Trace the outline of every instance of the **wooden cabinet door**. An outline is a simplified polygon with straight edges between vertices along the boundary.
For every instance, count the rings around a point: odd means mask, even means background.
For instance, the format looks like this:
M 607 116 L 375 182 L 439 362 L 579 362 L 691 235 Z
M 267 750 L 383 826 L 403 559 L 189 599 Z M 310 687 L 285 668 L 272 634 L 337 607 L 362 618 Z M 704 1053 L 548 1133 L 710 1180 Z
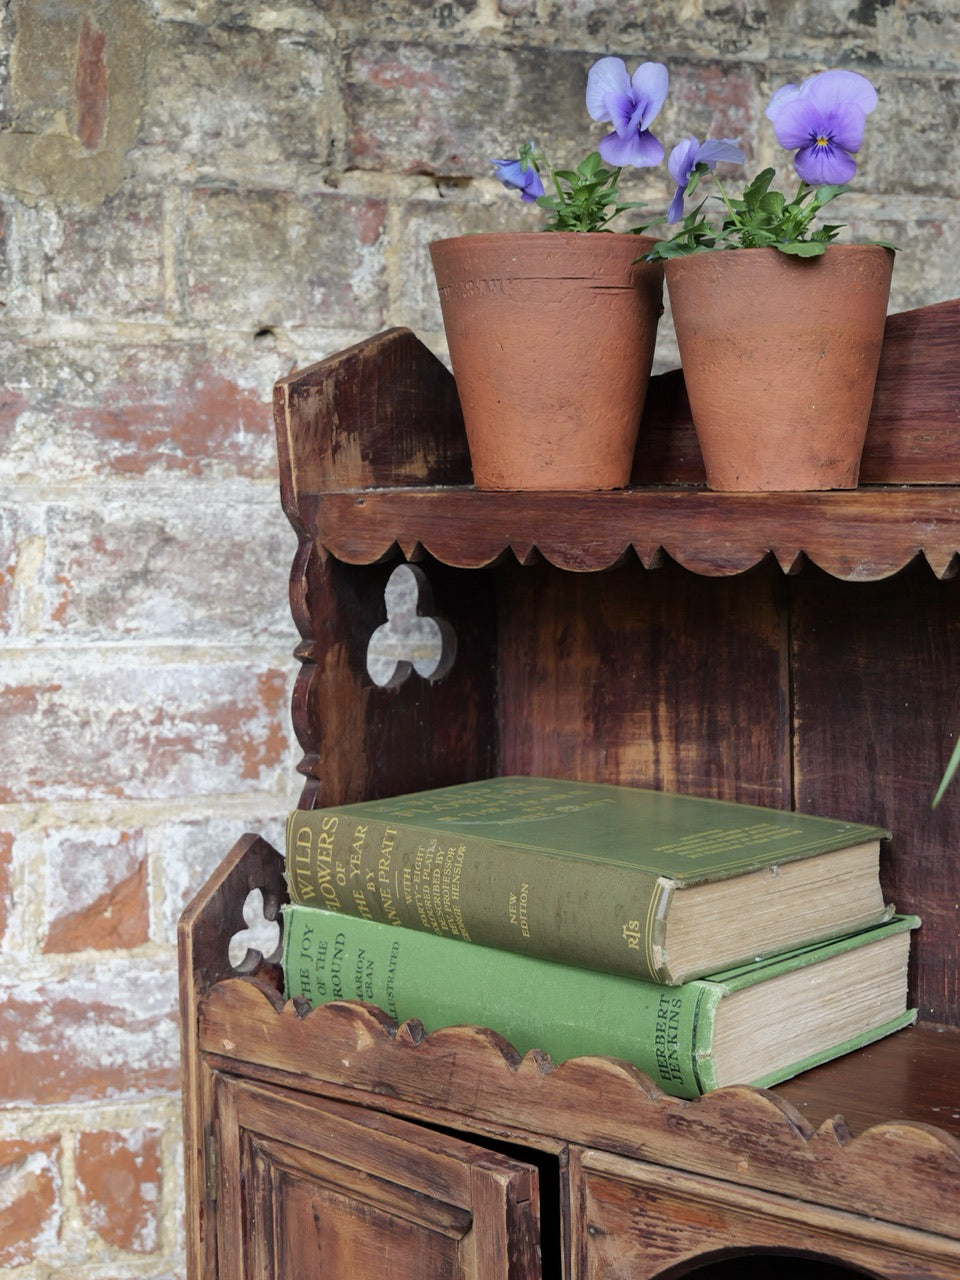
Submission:
M 537 1169 L 437 1132 L 377 1112 L 219 1075 L 214 1087 L 219 1176 L 217 1211 L 218 1280 L 386 1280 L 531 1280 L 539 1275 L 539 1197 Z
M 702 1265 L 704 1278 L 774 1276 L 808 1278 L 865 1275 L 895 1280 L 955 1280 L 960 1274 L 960 1241 L 796 1199 L 596 1151 L 570 1149 L 572 1252 L 578 1280 L 652 1280 L 663 1275 L 698 1274 Z M 879 1178 L 896 1178 L 891 1170 L 878 1169 Z

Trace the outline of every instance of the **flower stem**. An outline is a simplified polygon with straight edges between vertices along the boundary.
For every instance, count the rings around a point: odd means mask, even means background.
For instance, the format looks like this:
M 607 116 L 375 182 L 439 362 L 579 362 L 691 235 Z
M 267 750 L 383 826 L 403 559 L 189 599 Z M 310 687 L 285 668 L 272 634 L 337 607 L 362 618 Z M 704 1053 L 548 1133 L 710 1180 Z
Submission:
M 728 196 L 723 185 L 715 171 L 711 170 L 710 175 L 715 183 L 730 216 L 738 227 L 742 226 L 742 221 L 737 211 Z

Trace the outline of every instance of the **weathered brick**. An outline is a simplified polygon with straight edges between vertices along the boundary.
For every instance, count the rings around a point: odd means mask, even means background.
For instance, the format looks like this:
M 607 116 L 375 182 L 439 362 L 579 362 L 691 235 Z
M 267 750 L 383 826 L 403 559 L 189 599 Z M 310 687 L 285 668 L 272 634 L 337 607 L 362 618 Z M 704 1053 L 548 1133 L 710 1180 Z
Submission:
M 174 1091 L 179 1087 L 179 1050 L 176 973 L 173 964 L 142 960 L 107 960 L 99 964 L 77 964 L 64 978 L 21 982 L 0 990 L 0 1059 L 4 1063 L 0 1083 L 0 1106 L 45 1106 L 94 1100 L 114 1100 Z
M 97 506 L 50 504 L 38 515 L 33 536 L 42 536 L 44 556 L 36 587 L 41 596 L 39 627 L 48 637 L 68 633 L 82 641 L 137 639 L 163 643 L 175 640 L 218 641 L 227 633 L 244 634 L 249 642 L 270 638 L 291 647 L 296 639 L 286 597 L 286 583 L 297 540 L 283 514 L 274 488 L 251 491 L 235 484 L 214 487 L 191 481 L 168 493 L 128 491 L 101 501 Z M 0 510 L 0 629 L 4 626 L 3 600 L 11 575 L 4 572 L 4 519 Z
M 0 395 L 0 479 L 42 475 L 59 479 L 168 473 L 174 474 L 276 478 L 276 450 L 269 396 L 274 379 L 288 370 L 275 356 L 256 350 L 252 328 L 245 360 L 199 341 L 186 343 L 158 342 L 104 348 L 93 341 L 37 343 L 19 336 L 0 337 L 0 361 L 9 371 L 9 381 Z
M 490 176 L 490 156 L 513 155 L 525 139 L 535 138 L 556 166 L 574 165 L 598 145 L 610 126 L 590 120 L 585 103 L 587 74 L 596 57 L 590 54 L 560 50 L 497 50 L 458 46 L 444 51 L 425 45 L 364 44 L 348 57 L 345 99 L 350 117 L 350 161 L 362 168 L 394 167 L 409 173 Z M 749 154 L 764 106 L 759 93 L 760 70 L 749 64 L 702 62 L 674 58 L 670 61 L 671 93 L 653 131 L 669 146 L 698 129 L 702 135 L 741 137 Z M 651 178 L 668 201 L 669 179 L 663 166 Z M 641 180 L 630 171 L 625 176 L 625 189 Z M 627 58 L 631 72 L 641 59 Z
M 118 188 L 124 175 L 124 158 L 136 135 L 144 93 L 143 62 L 148 30 L 141 7 L 133 0 L 111 0 L 110 21 L 102 23 L 86 0 L 61 0 L 54 6 L 38 5 L 25 0 L 13 0 L 6 8 L 14 10 L 15 55 L 10 61 L 11 124 L 0 133 L 0 186 L 14 190 L 30 204 L 48 195 L 62 201 L 95 204 Z
M 30 411 L 30 396 L 27 391 L 12 387 L 0 388 L 0 445 L 4 450 L 13 447 L 16 433 L 23 417 Z M 0 342 L 0 357 L 6 365 L 10 356 L 19 344 L 4 342 Z
M 50 953 L 66 953 L 88 949 L 126 949 L 141 945 L 149 939 L 148 867 L 144 831 L 119 831 L 101 828 L 88 832 L 69 827 L 46 832 L 48 897 L 47 916 L 49 922 L 44 951 Z
M 880 53 L 884 62 L 920 68 L 948 68 L 954 71 L 960 69 L 960 13 L 955 5 L 929 0 L 925 3 L 893 4 L 888 0 L 882 7 L 883 23 L 881 29 Z
M 12 99 L 9 52 L 13 42 L 13 17 L 9 7 L 0 10 L 0 124 L 8 124 L 13 117 L 14 109 Z
M 0 199 L 0 297 L 5 297 L 9 293 L 12 274 L 10 259 L 9 236 L 7 225 L 9 214 L 9 205 L 6 200 Z
M 960 76 L 946 74 L 922 79 L 888 72 L 874 77 L 881 95 L 880 105 L 869 118 L 863 150 L 863 163 L 856 178 L 857 189 L 872 192 L 894 192 L 902 199 L 915 195 L 948 197 L 953 194 L 954 175 L 960 167 Z
M 514 154 L 521 143 L 532 136 L 564 165 L 572 132 L 591 140 L 596 127 L 585 112 L 586 71 L 594 59 L 581 53 L 458 45 L 441 49 L 428 43 L 412 45 L 366 42 L 350 50 L 345 63 L 344 100 L 348 118 L 347 163 L 358 168 L 451 176 L 490 175 L 490 157 Z M 575 160 L 591 148 L 574 143 Z M 545 108 L 545 94 L 549 88 L 549 106 Z
M 498 0 L 497 7 L 498 14 L 508 18 L 536 18 L 537 6 L 536 0 Z
M 12 874 L 14 843 L 13 833 L 6 831 L 0 831 L 0 952 L 2 950 L 12 903 Z
M 158 1248 L 162 1176 L 160 1136 L 156 1129 L 141 1128 L 136 1130 L 83 1132 L 76 1136 L 76 1186 L 81 1215 L 86 1225 L 111 1247 L 135 1253 L 154 1253 Z
M 24 523 L 20 511 L 11 505 L 1 505 L 0 510 L 0 634 L 9 635 L 17 628 L 19 616 L 15 609 L 15 600 L 18 564 L 25 533 Z
M 198 24 L 189 19 L 155 26 L 150 51 L 151 92 L 147 98 L 136 157 L 139 171 L 157 177 L 172 171 L 180 175 L 187 166 L 194 178 L 235 180 L 243 186 L 292 182 L 303 167 L 312 175 L 341 149 L 337 89 L 336 50 L 322 16 L 306 17 L 310 37 L 275 29 L 259 30 L 250 22 L 251 6 L 243 6 L 236 19 L 219 22 L 221 6 L 209 6 Z
M 330 192 L 299 199 L 286 192 L 200 188 L 191 194 L 185 217 L 184 259 L 188 306 L 192 320 L 207 321 L 216 318 L 250 326 L 296 325 L 318 320 L 342 324 L 362 324 L 372 331 L 384 325 L 386 298 L 386 203 L 379 199 L 343 196 Z M 231 266 L 238 254 L 246 264 L 243 287 L 238 291 Z
M 960 46 L 960 15 L 954 6 L 931 0 L 927 3 L 900 3 L 896 0 L 791 0 L 773 0 L 762 13 L 770 35 L 770 55 L 795 65 L 809 64 L 809 72 L 844 65 L 867 72 L 883 66 L 958 68 L 956 52 Z
M 535 44 L 581 42 L 588 38 L 599 51 L 635 61 L 668 61 L 680 54 L 697 53 L 714 60 L 749 54 L 761 57 L 767 46 L 768 6 L 738 0 L 719 6 L 695 0 L 691 3 L 652 5 L 641 0 L 624 0 L 623 4 L 600 0 L 551 0 L 543 14 L 526 11 L 533 20 L 531 36 Z M 501 9 L 512 15 L 515 4 L 501 3 Z
M 56 1242 L 59 1229 L 61 1180 L 59 1141 L 54 1138 L 38 1139 L 0 1140 L 0 1267 L 19 1268 L 44 1255 Z
M 287 759 L 289 740 L 289 691 L 292 673 L 238 662 L 148 664 L 116 654 L 110 662 L 75 668 L 62 667 L 33 684 L 7 674 L 0 689 L 6 728 L 0 742 L 0 803 L 117 798 L 173 798 L 275 788 Z
M 386 26 L 392 33 L 402 33 L 411 38 L 424 35 L 433 30 L 449 30 L 476 13 L 479 0 L 404 0 L 403 4 L 389 8 L 376 0 L 325 0 L 323 13 L 330 18 L 336 18 L 342 27 L 372 26 L 382 32 Z
M 86 15 L 82 23 L 78 45 L 74 83 L 77 109 L 76 131 L 79 141 L 89 151 L 97 150 L 103 140 L 109 107 L 108 76 L 105 53 L 107 39 L 105 32 Z
M 157 873 L 162 879 L 162 894 L 159 904 L 156 942 L 171 944 L 175 943 L 177 924 L 181 913 L 241 836 L 248 832 L 257 833 L 282 852 L 286 809 L 295 803 L 297 786 L 291 783 L 289 804 L 271 812 L 250 803 L 245 813 L 232 806 L 229 814 L 211 814 L 168 821 L 149 833 L 150 850 L 158 867 Z M 240 917 L 234 923 L 238 932 L 245 925 Z
M 56 219 L 49 219 L 44 231 L 44 299 L 48 310 L 76 317 L 147 319 L 159 317 L 164 311 L 165 267 L 162 194 L 125 188 L 93 208 L 73 205 L 60 210 Z

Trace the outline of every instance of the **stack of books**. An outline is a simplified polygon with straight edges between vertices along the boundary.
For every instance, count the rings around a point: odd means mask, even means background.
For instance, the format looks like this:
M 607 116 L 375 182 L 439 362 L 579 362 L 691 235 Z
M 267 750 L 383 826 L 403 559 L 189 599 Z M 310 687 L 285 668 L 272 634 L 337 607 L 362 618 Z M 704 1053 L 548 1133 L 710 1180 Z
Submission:
M 292 812 L 286 830 L 286 874 L 292 902 L 283 909 L 285 994 L 316 1004 L 353 998 L 381 1006 L 399 1021 L 418 1018 L 427 1031 L 463 1023 L 493 1028 L 522 1052 L 540 1048 L 556 1062 L 583 1055 L 610 1055 L 638 1065 L 666 1092 L 685 1098 L 734 1083 L 768 1086 L 914 1022 L 917 1012 L 907 1008 L 907 962 L 915 916 L 899 916 L 884 900 L 878 871 L 882 828 L 778 810 L 630 787 L 530 777 L 506 777 L 336 807 Z

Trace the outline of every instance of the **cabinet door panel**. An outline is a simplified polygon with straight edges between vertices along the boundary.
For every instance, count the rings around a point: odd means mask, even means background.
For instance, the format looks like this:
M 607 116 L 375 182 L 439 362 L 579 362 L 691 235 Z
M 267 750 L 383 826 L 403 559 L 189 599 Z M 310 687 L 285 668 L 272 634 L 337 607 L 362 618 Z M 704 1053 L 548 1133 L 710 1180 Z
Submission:
M 218 1227 L 218 1280 L 381 1280 L 388 1273 L 392 1280 L 531 1280 L 539 1275 L 539 1193 L 535 1168 L 436 1132 L 376 1112 L 219 1076 L 214 1086 L 219 1150 Z
M 777 1269 L 793 1257 L 802 1274 L 832 1276 L 845 1269 L 890 1280 L 954 1280 L 960 1272 L 960 1244 L 956 1241 L 799 1200 L 595 1151 L 571 1150 L 572 1252 L 578 1277 L 611 1280 L 651 1280 L 664 1274 L 686 1274 L 687 1267 L 727 1260 L 728 1268 L 716 1274 L 736 1275 L 743 1271 L 745 1259 L 769 1258 L 771 1274 L 797 1274 Z

